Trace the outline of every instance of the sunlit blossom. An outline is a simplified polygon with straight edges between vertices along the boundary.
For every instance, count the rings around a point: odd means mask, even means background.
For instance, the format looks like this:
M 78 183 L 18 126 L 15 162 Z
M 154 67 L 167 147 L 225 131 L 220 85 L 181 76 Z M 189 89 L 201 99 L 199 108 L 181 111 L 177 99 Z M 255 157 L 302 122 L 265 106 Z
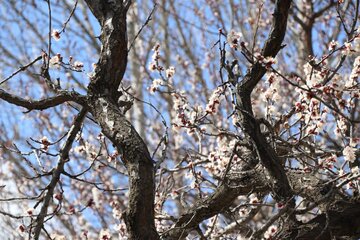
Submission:
M 108 229 L 102 229 L 100 232 L 99 236 L 99 240 L 109 240 L 111 239 L 111 235 Z
M 346 146 L 343 151 L 343 155 L 345 160 L 350 162 L 354 162 L 356 158 L 355 151 L 356 149 L 350 146 Z

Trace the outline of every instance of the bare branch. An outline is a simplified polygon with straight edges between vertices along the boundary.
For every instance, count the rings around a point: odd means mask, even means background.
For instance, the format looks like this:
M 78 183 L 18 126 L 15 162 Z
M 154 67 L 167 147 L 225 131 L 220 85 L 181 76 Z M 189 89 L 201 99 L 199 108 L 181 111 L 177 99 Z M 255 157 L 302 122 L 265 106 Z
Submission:
M 91 95 L 97 92 L 109 93 L 115 102 L 119 96 L 118 89 L 126 69 L 128 52 L 127 43 L 128 45 L 127 33 L 126 18 L 127 10 L 121 1 L 100 1 L 86 0 L 89 7 L 100 23 L 102 30 L 100 38 L 102 45 L 102 50 L 100 54 L 100 58 L 95 69 L 95 75 L 89 85 L 89 92 Z
M 136 40 L 141 33 L 145 26 L 149 24 L 149 23 L 152 19 L 152 16 L 156 9 L 157 4 L 155 3 L 145 22 L 138 31 L 136 35 L 135 35 L 133 40 L 132 41 L 128 50 L 130 52 Z
M 38 61 L 42 59 L 42 56 L 40 55 L 31 62 L 29 64 L 22 66 L 16 71 L 6 78 L 0 82 L 0 86 L 1 85 L 9 80 L 20 72 L 24 71 L 29 67 L 31 66 Z
M 72 101 L 77 103 L 80 104 L 84 104 L 85 97 L 75 92 L 71 92 L 65 91 L 61 92 L 57 95 L 56 96 L 43 99 L 39 100 L 28 100 L 7 92 L 4 90 L 0 89 L 0 99 L 2 99 L 7 102 L 13 104 L 17 106 L 23 107 L 29 110 L 29 111 L 34 110 L 42 110 L 54 107 L 64 103 Z
M 161 236 L 165 239 L 182 239 L 186 237 L 190 231 L 194 229 L 203 221 L 215 215 L 220 213 L 224 210 L 229 208 L 235 199 L 240 195 L 244 195 L 251 191 L 258 192 L 256 191 L 263 192 L 268 188 L 265 185 L 266 180 L 264 180 L 260 169 L 247 171 L 240 173 L 239 172 L 237 177 L 233 176 L 227 177 L 223 185 L 218 188 L 215 193 L 202 201 L 200 201 L 178 219 L 174 227 Z

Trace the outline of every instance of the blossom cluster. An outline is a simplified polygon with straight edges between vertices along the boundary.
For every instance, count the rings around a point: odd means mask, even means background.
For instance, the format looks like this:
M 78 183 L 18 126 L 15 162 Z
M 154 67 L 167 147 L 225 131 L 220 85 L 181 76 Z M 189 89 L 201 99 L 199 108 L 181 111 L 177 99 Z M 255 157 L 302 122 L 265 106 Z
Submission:
M 204 111 L 202 107 L 200 106 L 195 107 L 191 108 L 189 104 L 186 96 L 184 92 L 180 92 L 178 93 L 174 93 L 172 94 L 174 105 L 173 104 L 174 113 L 174 117 L 172 125 L 173 126 L 173 130 L 178 131 L 183 127 L 188 128 L 188 134 L 191 134 L 194 130 L 195 124 L 198 119 L 202 116 L 204 115 Z
M 152 72 L 156 70 L 159 71 L 163 71 L 164 69 L 163 67 L 159 65 L 160 53 L 160 45 L 158 42 L 153 48 L 154 54 L 153 52 L 152 59 L 152 60 L 149 65 L 149 70 Z
M 239 32 L 234 31 L 236 30 L 230 30 L 230 31 L 227 35 L 227 41 L 231 48 L 234 48 L 232 49 L 237 50 L 239 48 L 240 44 L 240 39 L 242 38 L 242 34 Z
M 213 92 L 211 96 L 210 97 L 209 101 L 206 106 L 206 112 L 209 114 L 215 114 L 218 110 L 219 105 L 221 101 L 222 100 L 224 99 L 224 95 L 225 89 L 222 87 L 217 87 Z
M 209 163 L 206 164 L 206 168 L 208 172 L 214 175 L 218 175 L 222 173 L 225 169 L 231 158 L 232 156 L 232 164 L 235 165 L 240 161 L 239 157 L 233 152 L 240 149 L 235 149 L 236 140 L 230 140 L 229 142 L 229 139 L 225 137 L 219 137 L 217 141 L 218 145 L 215 150 L 209 153 L 208 155 Z
M 278 230 L 277 226 L 273 225 L 271 226 L 270 226 L 264 234 L 264 238 L 267 239 L 273 239 L 273 238 L 277 232 Z
M 59 53 L 58 53 L 49 59 L 49 67 L 52 68 L 57 69 L 59 70 L 61 66 L 70 67 L 71 70 L 78 71 L 82 71 L 84 65 L 82 62 L 78 61 L 74 61 L 73 57 L 71 56 L 69 57 L 69 61 L 66 65 L 63 61 L 63 58 L 61 54 Z

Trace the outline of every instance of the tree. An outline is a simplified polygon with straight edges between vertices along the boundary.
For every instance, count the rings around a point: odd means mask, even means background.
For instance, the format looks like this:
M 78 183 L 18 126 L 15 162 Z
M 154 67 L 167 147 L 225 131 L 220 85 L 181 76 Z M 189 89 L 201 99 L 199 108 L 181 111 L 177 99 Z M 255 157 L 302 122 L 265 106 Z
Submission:
M 3 54 L 1 61 L 0 103 L 3 110 L 1 117 L 1 166 L 0 214 L 2 218 L 3 238 L 56 239 L 204 239 L 355 239 L 360 238 L 359 161 L 360 35 L 358 27 L 360 1 L 265 0 L 261 1 L 164 1 L 94 0 L 76 1 L 24 1 L 2 0 L 0 48 Z

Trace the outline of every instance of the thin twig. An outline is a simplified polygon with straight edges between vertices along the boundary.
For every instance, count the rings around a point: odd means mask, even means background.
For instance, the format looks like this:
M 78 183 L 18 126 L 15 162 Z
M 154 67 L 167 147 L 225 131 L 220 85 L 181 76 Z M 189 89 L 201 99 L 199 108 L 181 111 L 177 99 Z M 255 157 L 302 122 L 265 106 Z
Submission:
M 48 207 L 53 196 L 54 190 L 60 180 L 60 177 L 64 170 L 65 163 L 69 160 L 69 152 L 76 137 L 81 128 L 81 125 L 87 113 L 87 109 L 83 108 L 77 116 L 68 134 L 68 137 L 61 150 L 61 154 L 59 158 L 58 163 L 53 173 L 52 178 L 50 182 L 46 188 L 47 192 L 43 200 L 43 204 L 41 208 L 40 212 L 36 220 L 36 225 L 34 231 L 34 238 L 35 240 L 39 239 L 40 233 L 43 227 L 44 223 L 45 216 L 47 216 Z
M 74 13 L 76 9 L 78 2 L 78 0 L 76 0 L 75 4 L 72 10 L 71 11 L 69 16 L 65 22 L 64 21 L 63 27 L 59 33 L 59 34 L 66 31 L 65 30 L 65 29 L 70 20 Z
M 155 3 L 148 17 L 145 22 L 141 27 L 138 32 L 135 36 L 131 43 L 129 48 L 128 51 L 129 53 L 132 48 L 135 42 L 135 41 L 138 37 L 146 25 L 148 25 L 148 23 L 152 20 L 152 16 L 155 11 L 156 7 L 157 7 L 157 3 Z
M 31 66 L 38 61 L 42 59 L 42 56 L 40 55 L 31 62 L 29 64 L 19 67 L 19 69 L 14 72 L 9 76 L 0 82 L 0 86 L 1 85 L 9 80 L 20 72 L 24 71 L 29 67 Z

